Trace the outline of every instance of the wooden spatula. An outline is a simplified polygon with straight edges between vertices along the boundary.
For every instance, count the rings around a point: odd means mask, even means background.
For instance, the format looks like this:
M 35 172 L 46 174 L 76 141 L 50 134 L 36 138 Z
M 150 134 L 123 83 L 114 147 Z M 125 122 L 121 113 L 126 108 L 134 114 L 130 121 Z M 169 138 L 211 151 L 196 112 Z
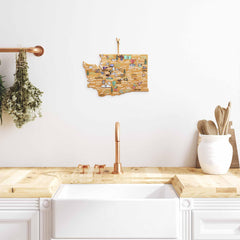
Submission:
M 223 133 L 223 128 L 224 114 L 225 116 L 224 111 L 224 109 L 220 106 L 218 105 L 215 109 L 215 117 L 218 127 L 219 136 L 220 135 L 224 134 Z
M 230 103 L 229 101 L 228 106 L 224 114 L 223 127 L 223 133 L 224 135 L 228 134 L 229 121 L 231 106 L 231 101 Z

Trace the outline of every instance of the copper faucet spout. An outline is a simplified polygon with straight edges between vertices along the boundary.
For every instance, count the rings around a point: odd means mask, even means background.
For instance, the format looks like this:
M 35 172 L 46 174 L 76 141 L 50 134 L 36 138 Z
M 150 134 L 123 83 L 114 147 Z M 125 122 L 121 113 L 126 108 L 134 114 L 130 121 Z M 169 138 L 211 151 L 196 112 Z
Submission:
M 117 122 L 115 124 L 115 161 L 113 174 L 121 174 L 123 173 L 122 168 L 122 166 L 120 162 L 120 124 L 121 123 Z
M 117 122 L 115 124 L 115 142 L 120 142 L 120 124 L 121 123 Z

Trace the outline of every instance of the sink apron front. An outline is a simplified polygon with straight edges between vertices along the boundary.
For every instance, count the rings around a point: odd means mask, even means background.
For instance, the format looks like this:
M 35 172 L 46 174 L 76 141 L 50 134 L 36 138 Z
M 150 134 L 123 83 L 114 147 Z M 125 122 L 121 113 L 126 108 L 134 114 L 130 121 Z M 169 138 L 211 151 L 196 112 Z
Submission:
M 52 238 L 90 238 L 95 239 L 100 238 L 105 239 L 123 238 L 127 239 L 131 238 L 135 238 L 139 239 L 144 238 L 154 238 L 159 239 L 164 238 L 173 239 L 177 238 L 178 232 L 178 220 L 179 202 L 177 198 L 167 198 L 160 199 L 156 198 L 144 199 L 69 199 L 52 199 L 52 206 L 53 215 L 52 224 Z

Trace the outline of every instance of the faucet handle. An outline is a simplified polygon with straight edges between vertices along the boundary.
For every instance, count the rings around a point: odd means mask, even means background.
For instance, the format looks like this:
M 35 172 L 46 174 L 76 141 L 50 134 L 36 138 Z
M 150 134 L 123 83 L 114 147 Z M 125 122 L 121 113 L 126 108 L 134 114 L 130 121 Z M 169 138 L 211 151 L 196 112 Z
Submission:
M 101 169 L 104 169 L 106 165 L 104 164 L 105 165 L 101 165 L 95 164 L 94 168 L 99 170 L 98 171 L 96 174 L 101 174 Z
M 87 169 L 87 171 L 90 167 L 90 165 L 83 165 L 82 170 L 83 168 L 83 175 L 85 173 L 85 169 Z
M 90 165 L 85 165 L 79 164 L 78 167 L 79 169 L 83 169 L 82 170 L 81 174 L 85 174 L 85 170 L 87 169 L 87 171 L 90 167 Z

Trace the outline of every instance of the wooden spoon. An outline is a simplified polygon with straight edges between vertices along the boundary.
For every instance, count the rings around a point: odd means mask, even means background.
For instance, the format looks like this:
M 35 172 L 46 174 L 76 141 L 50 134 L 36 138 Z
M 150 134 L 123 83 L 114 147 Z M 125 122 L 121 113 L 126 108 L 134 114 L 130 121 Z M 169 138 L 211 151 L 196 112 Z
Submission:
M 198 132 L 199 130 L 200 134 L 205 135 L 207 134 L 205 128 L 205 124 L 206 120 L 199 120 L 197 124 Z
M 214 122 L 211 120 L 207 121 L 204 122 L 205 131 L 207 135 L 218 135 L 218 131 L 216 126 Z
M 215 117 L 218 127 L 219 136 L 220 135 L 224 134 L 223 133 L 223 128 L 224 114 L 225 116 L 224 111 L 224 109 L 220 106 L 218 105 L 215 109 Z

